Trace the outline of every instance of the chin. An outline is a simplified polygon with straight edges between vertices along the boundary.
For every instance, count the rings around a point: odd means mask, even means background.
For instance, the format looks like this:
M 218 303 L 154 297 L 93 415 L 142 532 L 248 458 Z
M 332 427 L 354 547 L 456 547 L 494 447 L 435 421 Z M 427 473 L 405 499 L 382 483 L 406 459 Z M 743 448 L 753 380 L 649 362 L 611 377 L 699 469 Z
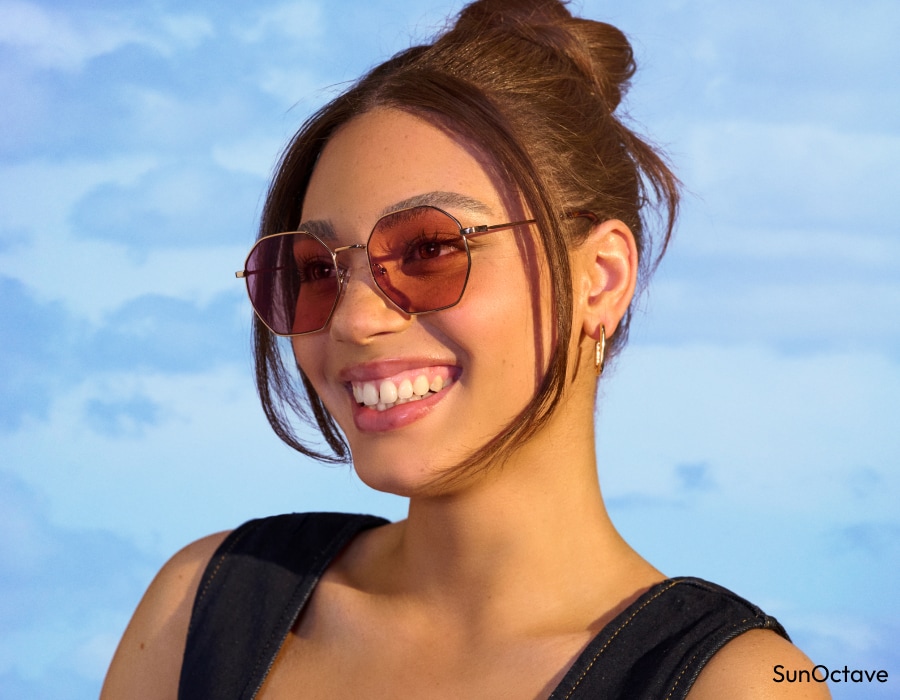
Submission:
M 378 459 L 369 452 L 365 460 L 358 462 L 354 459 L 354 468 L 361 481 L 369 487 L 378 491 L 408 498 L 424 498 L 445 496 L 450 495 L 460 487 L 458 470 L 452 465 L 438 466 L 430 463 L 424 459 L 402 459 L 392 458 Z

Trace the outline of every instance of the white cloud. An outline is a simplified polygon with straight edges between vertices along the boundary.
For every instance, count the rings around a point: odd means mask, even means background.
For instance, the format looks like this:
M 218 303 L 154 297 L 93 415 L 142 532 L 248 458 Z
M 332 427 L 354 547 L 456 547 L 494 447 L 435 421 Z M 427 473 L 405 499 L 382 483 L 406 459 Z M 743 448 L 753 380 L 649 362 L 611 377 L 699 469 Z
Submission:
M 244 132 L 259 116 L 255 111 L 255 97 L 249 97 L 240 90 L 216 88 L 216 80 L 194 92 L 185 96 L 172 89 L 161 90 L 154 87 L 130 84 L 119 86 L 118 97 L 129 113 L 130 138 L 135 147 L 182 155 L 189 153 L 207 153 L 209 146 L 223 136 L 230 139 Z M 211 86 L 211 93 L 205 90 Z
M 57 237 L 41 236 L 26 247 L 22 246 L 13 253 L 0 253 L 0 264 L 7 275 L 21 281 L 34 291 L 41 301 L 61 301 L 72 314 L 100 325 L 106 315 L 133 299 L 149 294 L 157 294 L 206 304 L 223 292 L 243 293 L 239 281 L 234 279 L 234 272 L 241 267 L 252 237 L 250 231 L 247 245 L 210 246 L 152 250 L 137 256 L 126 245 L 112 242 L 75 240 L 64 234 Z
M 266 424 L 247 368 L 222 367 L 186 376 L 146 372 L 97 373 L 57 395 L 45 421 L 26 421 L 18 432 L 0 436 L 0 449 L 6 465 L 23 480 L 40 485 L 55 523 L 68 527 L 109 529 L 142 544 L 148 550 L 170 554 L 188 541 L 218 529 L 233 527 L 249 517 L 300 510 L 335 510 L 382 513 L 398 519 L 405 514 L 404 500 L 370 491 L 345 467 L 325 467 L 304 459 L 280 443 Z M 158 419 L 138 432 L 114 434 L 92 430 L 85 416 L 91 401 L 126 402 L 138 395 L 158 406 Z
M 301 105 L 305 107 L 318 106 L 334 96 L 331 90 L 322 87 L 323 83 L 322 76 L 300 66 L 287 68 L 269 67 L 263 70 L 258 80 L 259 86 L 263 92 L 276 98 L 282 103 L 291 107 Z
M 711 261 L 706 264 L 713 270 L 691 276 L 691 269 L 653 281 L 646 304 L 652 319 L 646 324 L 655 337 L 674 341 L 704 341 L 714 343 L 766 343 L 784 348 L 801 347 L 808 351 L 815 347 L 827 350 L 866 347 L 890 352 L 900 340 L 900 329 L 888 319 L 900 317 L 900 283 L 874 273 L 868 280 L 864 269 L 851 277 L 846 270 L 827 270 L 819 273 L 801 268 L 773 273 L 761 263 L 758 278 L 753 280 L 752 268 L 735 261 Z M 703 274 L 718 274 L 722 281 L 714 281 Z M 727 279 L 730 272 L 735 279 Z
M 599 457 L 607 495 L 614 497 L 636 494 L 664 498 L 679 493 L 675 464 L 706 463 L 717 487 L 712 498 L 737 510 L 756 509 L 796 513 L 833 522 L 893 518 L 900 478 L 893 466 L 900 460 L 900 448 L 895 427 L 900 391 L 900 366 L 883 356 L 865 351 L 788 356 L 754 346 L 717 347 L 706 345 L 664 346 L 635 346 L 625 351 L 605 385 L 600 402 Z M 860 468 L 876 470 L 882 486 L 862 497 L 847 498 Z
M 272 39 L 298 41 L 307 41 L 321 36 L 323 28 L 323 14 L 321 6 L 316 2 L 305 0 L 297 2 L 291 2 L 268 8 L 256 8 L 253 18 L 233 27 L 233 32 L 240 40 L 250 43 L 256 43 Z M 278 44 L 274 42 L 273 47 L 277 48 Z
M 215 35 L 215 28 L 209 19 L 200 15 L 183 14 L 185 15 L 163 15 L 160 21 L 166 37 L 170 38 L 176 46 L 187 48 L 194 48 L 199 45 L 205 40 Z
M 0 684 L 5 690 L 7 682 L 45 684 L 55 675 L 62 673 L 70 685 L 99 687 L 114 645 L 124 626 L 126 607 L 133 608 L 152 571 L 151 559 L 120 536 L 107 530 L 62 527 L 52 519 L 49 501 L 6 470 L 8 463 L 4 463 L 4 471 L 0 471 L 0 524 L 5 546 L 0 547 L 0 618 L 4 632 L 0 640 Z
M 86 194 L 104 182 L 128 186 L 159 163 L 159 156 L 147 154 L 117 156 L 106 160 L 85 160 L 41 158 L 14 164 L 0 164 L 0 189 L 4 203 L 0 210 L 0 229 L 22 229 L 30 231 L 37 229 L 47 232 L 51 238 L 59 234 L 52 229 L 66 229 L 72 206 Z
M 107 240 L 78 237 L 72 229 L 73 210 L 80 200 L 103 185 L 128 191 L 157 170 L 158 160 L 150 156 L 132 156 L 92 162 L 34 162 L 0 167 L 0 190 L 5 200 L 0 212 L 0 229 L 7 243 L 0 251 L 0 266 L 6 276 L 22 281 L 42 301 L 59 300 L 75 315 L 99 324 L 105 315 L 130 300 L 151 292 L 206 303 L 222 292 L 241 289 L 233 274 L 241 265 L 253 239 L 256 226 L 255 211 L 248 206 L 243 224 L 238 215 L 230 217 L 233 225 L 247 232 L 243 242 L 233 243 L 224 235 L 198 229 L 196 220 L 204 218 L 203 207 L 214 207 L 218 196 L 211 181 L 201 173 L 182 168 L 182 177 L 158 183 L 159 187 L 137 193 L 132 211 L 123 213 L 118 231 Z M 162 212 L 186 214 L 188 230 L 197 234 L 192 242 L 184 231 L 162 231 L 157 239 L 148 234 L 137 217 L 147 212 L 147 199 Z M 216 209 L 204 219 L 216 222 Z M 134 237 L 137 231 L 148 238 L 144 240 Z M 192 186 L 200 177 L 200 187 Z M 90 211 L 80 215 L 89 219 Z
M 0 27 L 0 43 L 11 46 L 36 67 L 66 71 L 78 71 L 94 58 L 114 52 L 127 45 L 142 45 L 166 55 L 179 48 L 191 48 L 213 33 L 212 25 L 205 18 L 194 15 L 166 16 L 160 20 L 161 28 L 151 28 L 148 24 L 156 23 L 156 18 L 148 22 L 128 13 L 68 12 L 48 9 L 37 4 L 15 0 L 4 0 L 0 5 L 0 15 L 4 20 Z
M 0 28 L 0 42 L 11 46 L 28 56 L 31 61 L 39 67 L 66 70 L 78 70 L 90 59 L 113 51 L 127 44 L 142 41 L 140 35 L 130 27 L 109 25 L 81 31 L 76 28 L 70 17 L 61 12 L 53 12 L 34 4 L 7 0 L 0 5 L 0 15 L 5 19 Z
M 898 181 L 894 164 L 900 160 L 900 136 L 888 133 L 852 133 L 817 124 L 725 121 L 706 123 L 694 128 L 689 141 L 690 170 L 685 176 L 692 190 L 700 192 L 722 219 L 755 225 L 762 221 L 790 227 L 800 221 L 845 228 L 864 229 L 873 225 L 884 229 L 883 212 L 891 210 Z
M 835 617 L 834 615 L 808 614 L 801 618 L 799 627 L 803 632 L 818 639 L 822 647 L 830 647 L 829 652 L 837 650 L 858 657 L 870 652 L 888 641 L 880 638 L 879 631 L 866 621 L 846 614 Z
M 741 260 L 741 262 L 758 261 L 768 264 L 778 261 L 797 263 L 807 269 L 829 264 L 864 268 L 871 272 L 895 270 L 900 262 L 900 238 L 888 234 L 878 235 L 868 230 L 839 230 L 813 226 L 804 229 L 761 227 L 751 221 L 741 227 L 729 226 L 689 226 L 685 235 L 676 241 L 677 251 L 704 256 L 725 256 Z
M 253 175 L 267 181 L 272 175 L 278 159 L 285 145 L 285 141 L 279 138 L 265 137 L 256 137 L 214 146 L 212 150 L 212 158 L 215 163 L 229 171 Z
M 265 178 L 225 172 L 203 159 L 199 162 L 177 161 L 148 172 L 135 183 L 125 186 L 111 184 L 98 187 L 75 206 L 71 218 L 72 229 L 81 237 L 127 242 L 133 250 L 176 246 L 225 245 L 234 240 L 245 241 L 252 238 L 256 227 L 255 213 L 264 190 Z
M 867 700 L 890 699 L 896 697 L 896 690 L 890 687 L 894 677 L 894 670 L 900 666 L 900 659 L 895 642 L 898 633 L 897 610 L 890 605 L 889 600 L 883 600 L 880 613 L 870 617 L 855 615 L 839 609 L 835 610 L 812 612 L 795 609 L 789 631 L 794 639 L 814 662 L 840 671 L 846 665 L 849 669 L 888 670 L 890 681 L 885 687 L 878 683 L 857 688 L 843 684 L 830 684 L 835 697 L 859 698 Z M 794 608 L 802 607 L 798 603 Z M 875 575 L 879 572 L 869 572 Z

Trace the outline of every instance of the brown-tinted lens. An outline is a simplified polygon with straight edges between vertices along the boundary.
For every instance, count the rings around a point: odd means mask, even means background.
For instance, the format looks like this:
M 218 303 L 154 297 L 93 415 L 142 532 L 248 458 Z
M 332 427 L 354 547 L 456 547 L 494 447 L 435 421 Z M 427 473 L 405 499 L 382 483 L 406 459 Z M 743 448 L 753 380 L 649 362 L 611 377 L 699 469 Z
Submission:
M 289 233 L 264 238 L 257 242 L 248 259 L 246 270 L 247 286 L 252 305 L 259 316 L 270 329 L 281 336 L 317 331 L 326 325 L 338 296 L 339 282 L 330 250 L 313 237 L 303 233 Z
M 409 313 L 421 313 L 451 307 L 459 301 L 466 286 L 470 261 L 468 248 L 456 221 L 445 213 L 432 207 L 424 206 L 389 214 L 378 221 L 370 237 L 367 247 L 373 275 L 378 286 L 397 306 Z

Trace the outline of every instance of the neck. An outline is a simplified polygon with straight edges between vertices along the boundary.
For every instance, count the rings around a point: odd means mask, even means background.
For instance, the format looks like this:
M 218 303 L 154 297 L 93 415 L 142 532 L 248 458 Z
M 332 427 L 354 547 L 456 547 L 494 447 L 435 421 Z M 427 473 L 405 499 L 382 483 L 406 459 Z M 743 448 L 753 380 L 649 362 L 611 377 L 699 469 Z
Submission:
M 584 604 L 602 608 L 602 598 L 617 603 L 638 579 L 663 578 L 632 551 L 613 527 L 604 505 L 597 476 L 592 421 L 586 430 L 573 430 L 564 413 L 555 416 L 539 436 L 517 449 L 507 460 L 468 477 L 465 483 L 450 493 L 410 498 L 409 518 L 397 526 L 387 546 L 389 587 L 410 596 L 426 598 L 433 608 L 471 619 L 494 620 L 498 615 L 521 616 L 521 610 L 547 604 L 547 591 L 555 591 L 555 604 L 579 611 Z

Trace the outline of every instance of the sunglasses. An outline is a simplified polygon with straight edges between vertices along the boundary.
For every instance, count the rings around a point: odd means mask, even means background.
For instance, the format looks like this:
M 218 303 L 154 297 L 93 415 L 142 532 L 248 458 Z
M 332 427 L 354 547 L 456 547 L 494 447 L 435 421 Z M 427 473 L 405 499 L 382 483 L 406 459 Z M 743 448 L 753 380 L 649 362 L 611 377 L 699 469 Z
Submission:
M 247 257 L 243 270 L 234 273 L 245 280 L 253 309 L 263 324 L 278 336 L 295 336 L 319 331 L 326 327 L 336 307 L 349 270 L 338 264 L 337 255 L 348 250 L 365 250 L 370 274 L 378 288 L 395 307 L 410 315 L 430 313 L 452 307 L 460 301 L 465 290 L 471 267 L 471 258 L 468 241 L 469 237 L 536 223 L 533 219 L 501 224 L 464 227 L 451 214 L 432 206 L 419 206 L 386 214 L 376 222 L 366 243 L 331 248 L 309 231 L 284 232 L 264 236 L 255 243 Z

